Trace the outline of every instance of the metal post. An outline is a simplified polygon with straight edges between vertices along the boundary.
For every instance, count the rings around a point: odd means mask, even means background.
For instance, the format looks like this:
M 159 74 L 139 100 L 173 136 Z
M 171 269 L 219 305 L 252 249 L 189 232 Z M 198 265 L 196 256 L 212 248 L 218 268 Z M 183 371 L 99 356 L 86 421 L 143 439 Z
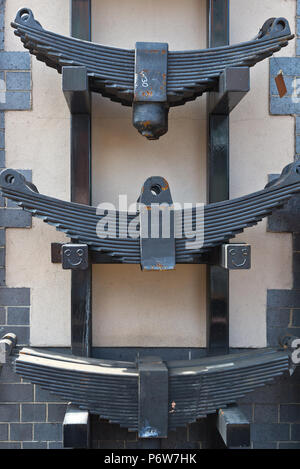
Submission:
M 71 201 L 91 205 L 91 117 L 89 112 L 85 113 L 71 113 Z M 72 271 L 71 302 L 71 343 L 72 353 L 81 356 L 89 356 L 91 347 L 91 330 L 92 326 L 91 317 L 91 264 L 87 270 L 81 270 Z M 89 41 L 91 40 L 91 0 L 71 0 L 71 35 L 77 38 Z
M 207 160 L 208 182 L 208 202 L 211 203 L 221 201 L 229 198 L 229 114 L 214 114 L 212 111 L 214 107 L 214 94 L 208 97 L 208 155 Z M 228 352 L 229 346 L 229 312 L 228 308 L 229 294 L 229 275 L 228 271 L 219 266 L 207 266 L 207 346 L 209 354 L 223 354 Z M 229 44 L 229 0 L 207 0 L 208 20 L 208 47 L 215 47 Z

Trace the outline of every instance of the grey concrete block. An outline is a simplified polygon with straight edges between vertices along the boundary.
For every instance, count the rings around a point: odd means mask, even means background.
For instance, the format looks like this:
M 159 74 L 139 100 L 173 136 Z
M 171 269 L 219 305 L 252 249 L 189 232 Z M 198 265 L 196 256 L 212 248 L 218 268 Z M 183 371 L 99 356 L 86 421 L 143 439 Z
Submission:
M 4 150 L 0 150 L 0 167 L 1 169 L 5 167 L 5 152 Z
M 16 52 L 12 51 L 14 52 L 1 52 L 0 55 L 0 70 L 30 70 L 31 61 L 29 52 Z
M 289 439 L 290 428 L 289 424 L 280 424 L 276 423 L 272 424 L 258 423 L 254 423 L 251 427 L 251 437 L 253 441 L 288 441 Z
M 292 424 L 291 427 L 291 440 L 294 441 L 300 441 L 300 424 Z
M 31 92 L 29 91 L 6 91 L 5 96 L 5 102 L 3 103 L 0 102 L 0 110 L 30 110 L 31 108 Z
M 253 449 L 277 449 L 277 443 L 275 442 L 270 442 L 263 441 L 259 442 L 254 442 L 253 445 Z
M 30 304 L 30 289 L 26 288 L 14 288 L 2 287 L 4 288 L 0 288 L 0 306 L 29 306 Z
M 45 422 L 46 418 L 46 405 L 44 404 L 22 404 L 22 422 Z
M 271 96 L 270 99 L 270 106 L 269 111 L 271 115 L 289 115 L 300 114 L 300 97 L 296 96 L 297 99 L 293 99 L 289 96 L 285 96 L 281 98 L 275 96 Z
M 12 423 L 10 426 L 10 440 L 13 441 L 28 441 L 32 440 L 33 436 L 33 425 L 28 423 Z
M 280 422 L 293 423 L 300 423 L 300 404 L 282 404 L 284 405 L 280 405 Z
M 5 246 L 6 240 L 6 236 L 5 229 L 0 229 L 0 246 Z
M 1 129 L 0 132 L 0 148 L 3 149 L 5 148 L 5 133 L 3 129 Z
M 35 402 L 55 402 L 59 401 L 59 398 L 58 398 L 53 394 L 43 389 L 39 386 L 36 386 L 35 395 Z
M 0 325 L 2 325 L 6 324 L 6 313 L 5 308 L 1 307 L 0 308 Z
M 6 89 L 9 91 L 14 91 L 18 90 L 27 91 L 31 90 L 31 76 L 30 72 L 7 72 L 6 75 Z
M 4 268 L 0 268 L 0 286 L 5 286 L 6 282 L 5 270 Z
M 300 76 L 300 58 L 298 57 L 275 57 L 277 58 L 272 57 L 269 62 L 270 66 L 270 76 L 276 76 L 279 72 L 281 69 L 284 75 L 285 76 Z
M 9 384 L 5 383 L 1 383 L 0 390 L 0 402 L 2 403 L 9 402 L 7 403 L 16 402 L 33 402 L 33 385 L 20 383 L 14 384 L 16 383 Z
M 58 423 L 62 423 L 64 419 L 66 410 L 67 408 L 67 404 L 48 404 L 48 422 Z
M 292 325 L 298 327 L 300 327 L 300 309 L 293 309 L 292 312 Z
M 287 450 L 294 449 L 300 449 L 300 442 L 279 442 L 278 447 L 278 449 L 289 449 Z
M 33 441 L 29 442 L 23 442 L 23 449 L 47 449 L 47 442 L 44 442 Z
M 48 448 L 53 450 L 56 449 L 63 449 L 63 446 L 62 441 L 57 441 L 55 442 L 49 442 L 48 444 Z
M 14 371 L 11 363 L 12 359 L 11 357 L 8 357 L 7 364 L 6 364 L 2 367 L 2 371 L 0 377 L 0 386 L 2 386 L 2 383 L 20 383 L 21 379 L 20 375 L 16 374 Z
M 3 267 L 5 267 L 5 249 L 4 247 L 0 247 L 0 268 Z
M 254 406 L 254 422 L 257 423 L 278 423 L 279 415 L 279 406 L 276 404 L 272 404 L 270 405 L 266 404 L 260 405 L 262 404 L 258 404 Z
M 7 324 L 10 325 L 29 325 L 30 323 L 30 309 L 27 307 L 8 307 L 7 312 Z
M 0 210 L 0 226 L 7 228 L 26 228 L 26 227 L 30 228 L 31 226 L 31 214 L 20 209 L 5 208 L 7 209 Z
M 267 292 L 267 303 L 268 307 L 289 308 L 300 308 L 300 296 L 298 292 L 291 290 L 277 290 L 269 289 Z
M 4 423 L 1 423 L 0 426 L 0 440 L 3 441 L 8 440 L 8 424 Z
M 34 439 L 38 441 L 61 441 L 62 439 L 62 424 L 50 423 L 35 423 L 34 426 Z
M 287 308 L 271 308 L 267 307 L 267 323 L 268 327 L 288 327 L 288 326 L 290 322 L 291 314 L 291 309 Z
M 14 442 L 15 443 L 9 442 L 0 442 L 0 450 L 5 449 L 21 449 L 21 444 L 19 441 L 18 443 Z
M 0 418 L 1 422 L 19 422 L 20 420 L 20 405 L 18 404 L 0 404 Z

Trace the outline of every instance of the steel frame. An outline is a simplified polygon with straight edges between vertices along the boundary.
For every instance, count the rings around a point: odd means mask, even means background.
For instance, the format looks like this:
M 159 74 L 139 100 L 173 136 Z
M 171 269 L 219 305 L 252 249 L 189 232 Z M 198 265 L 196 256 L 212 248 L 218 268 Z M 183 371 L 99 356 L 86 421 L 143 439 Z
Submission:
M 134 396 L 135 400 L 124 412 L 124 402 L 120 399 L 124 414 L 119 417 L 113 407 L 109 410 L 112 416 L 110 420 L 139 431 L 140 437 L 145 437 L 145 427 L 142 420 L 152 416 L 153 407 L 148 403 L 160 377 L 165 381 L 169 372 L 169 381 L 162 390 L 162 400 L 156 401 L 158 415 L 167 411 L 161 408 L 162 402 L 166 405 L 168 385 L 175 397 L 174 402 L 182 402 L 182 413 L 172 415 L 172 407 L 168 416 L 172 429 L 214 412 L 228 403 L 228 396 L 233 390 L 233 379 L 235 384 L 235 399 L 240 397 L 250 388 L 249 381 L 253 388 L 271 380 L 288 368 L 288 359 L 285 353 L 275 352 L 274 360 L 268 356 L 270 351 L 265 350 L 266 358 L 246 358 L 236 368 L 236 376 L 229 371 L 225 378 L 225 388 L 220 375 L 207 377 L 206 368 L 209 361 L 217 368 L 217 360 L 212 357 L 205 360 L 196 360 L 192 363 L 170 362 L 165 365 L 158 359 L 139 360 L 137 367 L 130 363 L 118 365 L 128 369 L 128 377 L 122 369 L 122 380 L 118 383 L 118 374 L 110 378 L 107 371 L 103 374 L 115 384 L 125 387 L 124 399 Z M 204 91 L 210 91 L 208 101 L 208 202 L 213 203 L 229 199 L 229 114 L 249 90 L 249 69 L 247 65 L 239 68 L 229 68 L 219 74 L 219 90 L 212 86 Z M 63 82 L 63 91 L 71 113 L 71 201 L 90 206 L 91 182 L 91 123 L 90 88 L 86 67 L 70 66 L 62 66 Z M 88 366 L 93 367 L 93 359 L 83 362 L 73 357 L 68 360 L 62 356 L 56 360 L 53 356 L 24 349 L 16 360 L 17 371 L 23 376 L 57 393 L 66 395 L 72 399 L 76 387 L 64 386 L 73 376 L 68 365 L 75 368 L 82 379 L 85 373 L 89 376 L 86 390 L 91 385 Z M 229 348 L 228 285 L 228 271 L 220 265 L 210 265 L 207 269 L 207 347 L 209 355 L 223 355 L 222 362 L 226 363 Z M 85 270 L 72 270 L 71 307 L 71 348 L 74 355 L 87 357 L 91 355 L 92 322 L 91 317 L 91 261 Z M 229 43 L 229 0 L 207 0 L 208 18 L 208 48 L 224 46 Z M 234 434 L 234 446 L 240 446 L 249 440 L 248 423 L 240 414 L 239 410 L 235 408 L 214 416 L 214 430 L 218 429 L 225 443 L 230 446 L 231 430 Z M 73 418 L 74 410 L 68 408 L 64 425 L 68 447 L 89 446 L 89 417 L 87 412 L 75 411 L 79 419 Z M 91 41 L 91 0 L 71 0 L 71 15 L 72 37 Z M 214 395 L 217 382 L 221 386 L 210 406 L 207 405 L 207 394 L 202 404 L 195 409 L 194 380 L 185 376 L 190 367 L 193 375 L 199 375 L 200 391 L 203 383 L 207 379 L 207 388 Z M 96 387 L 98 377 L 96 373 L 92 376 L 96 392 L 105 394 L 104 407 L 109 408 L 110 390 L 103 385 Z M 162 421 L 158 420 L 163 436 L 167 436 L 166 417 Z M 89 411 L 88 405 L 82 401 L 79 390 L 75 402 Z M 60 386 L 56 381 L 60 370 Z M 230 361 L 239 360 L 238 354 Z M 80 390 L 85 386 L 80 380 Z M 244 430 L 239 437 L 240 426 Z M 81 437 L 76 431 L 80 427 Z M 138 393 L 138 383 L 142 392 Z M 97 359 L 99 374 L 101 370 Z M 239 422 L 235 425 L 237 415 Z M 183 415 L 186 409 L 188 416 Z M 229 402 L 235 402 L 232 397 Z

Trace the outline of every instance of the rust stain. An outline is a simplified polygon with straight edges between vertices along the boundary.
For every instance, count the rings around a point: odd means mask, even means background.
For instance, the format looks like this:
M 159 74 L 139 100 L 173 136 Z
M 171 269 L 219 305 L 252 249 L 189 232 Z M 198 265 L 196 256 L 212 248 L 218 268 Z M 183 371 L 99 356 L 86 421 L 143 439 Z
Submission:
M 169 187 L 169 186 L 168 182 L 164 179 L 163 179 L 165 184 L 166 185 L 162 187 L 163 192 L 164 191 L 168 189 Z

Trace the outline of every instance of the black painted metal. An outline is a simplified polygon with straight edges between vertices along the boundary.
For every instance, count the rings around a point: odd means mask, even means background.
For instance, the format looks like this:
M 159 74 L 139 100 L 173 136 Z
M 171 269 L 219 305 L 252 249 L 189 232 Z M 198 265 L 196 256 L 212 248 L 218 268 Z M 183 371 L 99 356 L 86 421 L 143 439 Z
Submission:
M 82 66 L 86 67 L 91 90 L 100 93 L 104 96 L 120 103 L 131 106 L 134 102 L 134 122 L 143 135 L 151 139 L 159 137 L 167 131 L 167 116 L 169 107 L 183 104 L 200 96 L 205 92 L 213 90 L 217 91 L 220 76 L 228 67 L 249 67 L 264 59 L 288 44 L 292 37 L 287 20 L 283 18 L 274 18 L 267 20 L 255 38 L 251 41 L 233 46 L 224 47 L 224 30 L 228 36 L 228 25 L 217 30 L 227 17 L 228 0 L 209 0 L 212 20 L 210 26 L 211 40 L 209 46 L 212 50 L 178 51 L 166 53 L 168 64 L 166 81 L 162 80 L 162 86 L 167 95 L 161 105 L 152 103 L 147 106 L 136 101 L 135 90 L 135 51 L 108 47 L 97 44 L 78 41 L 44 30 L 35 19 L 31 10 L 24 8 L 18 12 L 15 21 L 10 24 L 16 29 L 15 34 L 20 37 L 25 47 L 40 60 L 59 71 L 65 66 Z M 87 10 L 83 10 L 84 0 L 74 0 L 78 11 L 83 13 L 84 22 L 81 31 L 88 30 Z M 158 62 L 151 59 L 147 64 L 154 67 L 149 73 L 156 72 Z M 152 122 L 148 128 L 144 129 L 142 124 L 148 121 Z M 77 24 L 73 31 L 77 31 L 81 26 Z M 137 57 L 139 62 L 141 55 L 137 49 Z M 82 38 L 82 34 L 76 32 L 76 37 Z M 155 50 L 150 42 L 149 50 Z M 137 69 L 139 74 L 140 69 L 138 65 Z M 144 45 L 144 51 L 148 46 Z
M 125 217 L 117 211 L 113 211 L 108 215 L 99 215 L 96 208 L 64 201 L 39 194 L 33 184 L 26 181 L 23 175 L 12 169 L 4 169 L 0 175 L 0 188 L 3 196 L 12 200 L 25 210 L 29 211 L 35 216 L 42 218 L 44 222 L 54 225 L 56 229 L 63 232 L 74 241 L 88 245 L 90 249 L 101 252 L 113 259 L 117 258 L 124 263 L 141 263 L 140 249 L 139 216 L 138 212 Z M 300 190 L 300 163 L 296 162 L 285 167 L 280 177 L 267 184 L 266 189 L 235 199 L 207 205 L 200 213 L 197 208 L 183 210 L 174 210 L 175 258 L 177 263 L 186 263 L 201 262 L 202 255 L 213 248 L 222 245 L 246 228 L 254 225 L 288 201 L 291 196 Z M 104 233 L 106 237 L 99 237 L 98 224 L 109 227 Z M 134 221 L 139 229 L 132 238 L 129 228 Z M 189 222 L 187 228 L 183 226 L 183 222 Z M 188 236 L 194 235 L 194 241 Z M 186 244 L 193 242 L 192 247 Z M 194 227 L 194 233 L 189 227 Z M 216 294 L 216 299 L 221 298 Z
M 227 269 L 236 270 L 247 269 L 251 269 L 251 246 L 247 244 L 243 243 L 237 244 L 239 243 L 232 243 L 230 244 L 223 244 L 221 247 L 221 266 Z
M 222 114 L 213 113 L 214 109 L 218 111 L 220 106 L 216 105 L 216 99 L 215 95 L 210 93 L 208 100 L 208 155 L 207 159 L 208 183 L 208 199 L 209 203 L 213 203 L 229 199 L 229 117 L 228 113 L 224 112 L 224 106 L 221 106 Z M 227 353 L 229 349 L 229 272 L 218 265 L 207 266 L 207 322 L 206 329 L 208 354 L 218 354 Z M 221 47 L 229 45 L 229 0 L 207 0 L 208 18 L 208 44 L 209 48 Z M 220 95 L 225 96 L 225 102 L 228 101 L 228 94 L 222 90 Z M 219 102 L 223 100 L 221 96 Z
M 236 405 L 232 405 L 225 409 L 219 409 L 217 419 L 217 428 L 227 448 L 250 448 L 250 424 L 247 418 L 243 413 L 240 408 Z
M 228 115 L 239 103 L 250 89 L 250 71 L 249 67 L 234 67 L 232 68 L 228 68 L 220 75 L 219 86 L 219 92 L 210 92 L 210 114 L 217 115 Z
M 88 246 L 85 244 L 64 244 L 61 249 L 62 265 L 63 269 L 80 270 L 87 270 L 89 267 L 89 257 Z
M 140 232 L 141 266 L 142 270 L 172 270 L 175 266 L 175 249 L 174 226 L 174 210 L 171 209 L 173 203 L 168 182 L 164 178 L 158 177 L 151 177 L 146 180 L 143 186 L 139 200 L 141 204 L 140 211 Z M 167 228 L 168 232 L 164 232 Z
M 168 111 L 169 107 L 167 103 L 167 79 L 168 57 L 168 44 L 164 43 L 136 42 L 135 67 L 134 96 L 133 101 L 133 124 L 141 134 L 151 140 L 157 139 L 168 131 Z
M 82 409 L 99 415 L 103 418 L 134 431 L 139 430 L 139 370 L 136 363 L 78 357 L 22 348 L 15 361 L 15 370 L 25 379 L 39 385 L 64 400 L 70 402 Z M 168 361 L 164 363 L 168 371 L 168 427 L 169 431 L 214 413 L 218 409 L 234 403 L 253 390 L 270 382 L 289 368 L 289 352 L 271 349 L 259 349 L 245 352 L 185 361 Z
M 91 132 L 90 99 L 86 69 L 66 68 L 63 71 L 63 89 L 71 114 L 71 198 L 73 202 L 90 205 L 91 201 Z M 72 353 L 84 356 L 90 356 L 92 336 L 92 303 L 91 299 L 92 271 L 91 265 L 85 270 L 72 270 L 71 277 L 71 341 Z M 91 41 L 91 0 L 71 0 L 71 35 L 77 39 Z M 68 63 L 64 65 L 73 65 Z
M 64 448 L 76 448 L 85 449 L 89 448 L 90 444 L 90 416 L 88 411 L 81 410 L 69 404 L 66 411 L 63 423 L 63 444 Z
M 62 84 L 64 95 L 68 105 L 70 111 L 72 115 L 83 114 L 89 115 L 91 111 L 91 103 L 88 80 L 87 71 L 85 67 L 70 67 L 62 67 Z
M 168 370 L 164 362 L 158 357 L 142 357 L 137 360 L 139 377 L 138 380 L 138 387 L 139 391 L 138 396 L 139 401 L 138 410 L 139 417 L 138 422 L 138 434 L 139 438 L 163 438 L 168 436 Z

